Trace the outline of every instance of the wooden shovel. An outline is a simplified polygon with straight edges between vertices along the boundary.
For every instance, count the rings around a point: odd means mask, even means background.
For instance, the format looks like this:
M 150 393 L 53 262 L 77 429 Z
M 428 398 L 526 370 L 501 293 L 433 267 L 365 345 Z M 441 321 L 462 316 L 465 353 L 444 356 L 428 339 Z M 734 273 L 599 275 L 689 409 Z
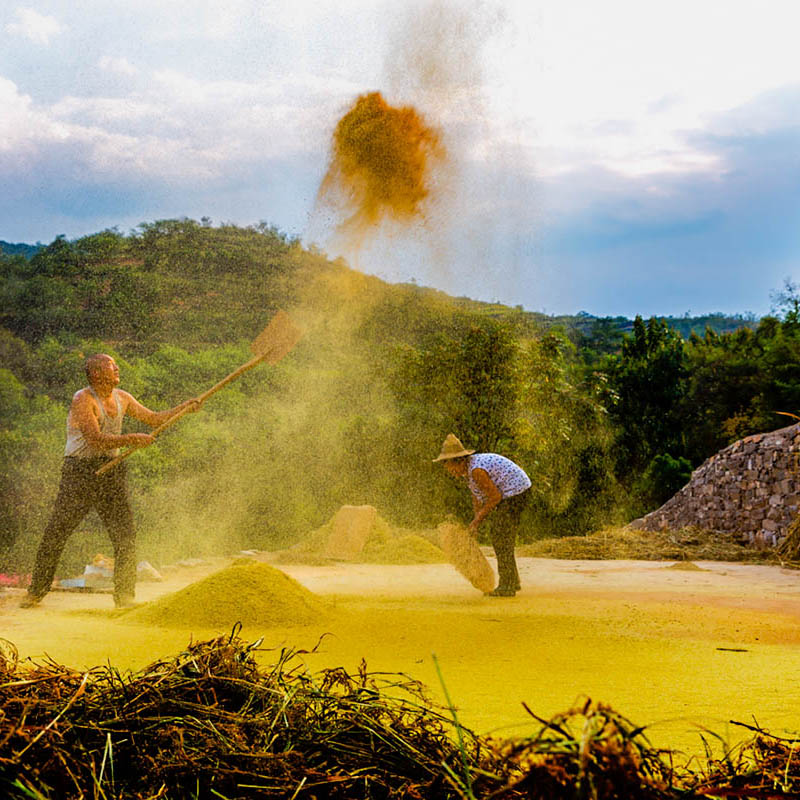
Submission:
M 201 403 L 244 373 L 264 361 L 272 365 L 276 364 L 289 353 L 303 334 L 286 312 L 279 310 L 268 325 L 251 344 L 251 351 L 255 356 L 205 392 L 196 399 Z M 189 411 L 188 405 L 151 431 L 151 435 L 158 436 L 162 431 L 171 426 Z M 140 448 L 128 449 L 98 469 L 95 474 L 99 475 L 111 469 Z

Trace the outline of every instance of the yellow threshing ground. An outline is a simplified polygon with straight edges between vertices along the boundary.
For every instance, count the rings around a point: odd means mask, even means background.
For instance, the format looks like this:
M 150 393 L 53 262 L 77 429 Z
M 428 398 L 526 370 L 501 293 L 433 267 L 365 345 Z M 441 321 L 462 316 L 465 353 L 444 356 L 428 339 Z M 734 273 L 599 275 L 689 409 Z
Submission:
M 2 636 L 17 645 L 22 656 L 50 657 L 77 668 L 110 662 L 120 668 L 140 668 L 156 658 L 173 655 L 190 641 L 224 633 L 242 618 L 242 637 L 253 640 L 264 637 L 263 647 L 319 649 L 304 656 L 311 670 L 336 665 L 354 672 L 363 657 L 370 670 L 402 671 L 426 683 L 435 699 L 444 700 L 433 658 L 435 654 L 462 723 L 481 733 L 494 730 L 506 737 L 533 729 L 522 703 L 544 718 L 567 709 L 583 694 L 607 703 L 635 722 L 650 725 L 651 742 L 693 753 L 702 753 L 701 725 L 732 741 L 749 738 L 749 731 L 729 725 L 729 720 L 757 723 L 777 734 L 800 730 L 800 573 L 775 567 L 697 561 L 698 570 L 674 569 L 672 562 L 594 561 L 519 558 L 523 589 L 515 598 L 485 598 L 447 563 L 390 564 L 358 563 L 233 565 L 231 559 L 170 572 L 163 583 L 142 583 L 137 590 L 142 606 L 129 612 L 114 612 L 109 595 L 51 592 L 38 609 L 18 609 L 21 589 L 0 594 Z M 231 601 L 234 587 L 239 592 L 240 606 Z M 265 553 L 255 559 L 267 562 L 273 557 Z

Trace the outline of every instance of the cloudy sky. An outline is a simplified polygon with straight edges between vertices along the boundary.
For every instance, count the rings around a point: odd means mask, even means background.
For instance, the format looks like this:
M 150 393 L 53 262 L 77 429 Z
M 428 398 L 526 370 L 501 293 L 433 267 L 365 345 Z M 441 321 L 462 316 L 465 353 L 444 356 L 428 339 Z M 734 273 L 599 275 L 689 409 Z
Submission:
M 795 0 L 439 0 L 54 0 L 6 1 L 0 14 L 0 240 L 47 243 L 60 234 L 73 238 L 114 226 L 125 233 L 144 221 L 185 216 L 248 225 L 262 220 L 388 280 L 412 280 L 450 292 L 552 313 L 637 314 L 766 313 L 786 277 L 800 279 L 800 3 Z M 431 204 L 415 226 L 386 226 L 356 247 L 331 236 L 335 223 L 314 201 L 328 162 L 330 137 L 338 120 L 359 94 L 378 90 L 394 105 L 413 105 L 440 134 L 447 150 L 446 169 L 432 179 Z

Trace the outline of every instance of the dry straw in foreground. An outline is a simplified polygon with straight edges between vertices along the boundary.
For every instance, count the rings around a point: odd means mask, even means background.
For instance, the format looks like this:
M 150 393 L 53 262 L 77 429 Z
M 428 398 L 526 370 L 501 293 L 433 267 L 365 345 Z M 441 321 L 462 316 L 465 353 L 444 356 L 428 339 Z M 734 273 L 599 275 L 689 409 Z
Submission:
M 671 753 L 651 748 L 642 729 L 608 707 L 590 702 L 547 721 L 532 715 L 534 734 L 510 741 L 481 737 L 456 724 L 455 708 L 433 708 L 421 684 L 401 674 L 368 674 L 364 662 L 355 676 L 337 668 L 310 674 L 302 664 L 302 651 L 280 650 L 273 665 L 260 666 L 256 657 L 260 642 L 249 645 L 238 639 L 236 627 L 231 635 L 193 644 L 174 658 L 156 662 L 136 674 L 123 674 L 108 665 L 80 673 L 51 661 L 20 664 L 14 646 L 0 639 L 0 795 L 11 799 L 116 800 L 170 798 L 272 798 L 354 800 L 370 798 L 420 800 L 691 800 L 702 797 L 771 798 L 800 796 L 800 763 L 795 740 L 779 739 L 757 729 L 754 741 L 695 772 L 673 769 Z

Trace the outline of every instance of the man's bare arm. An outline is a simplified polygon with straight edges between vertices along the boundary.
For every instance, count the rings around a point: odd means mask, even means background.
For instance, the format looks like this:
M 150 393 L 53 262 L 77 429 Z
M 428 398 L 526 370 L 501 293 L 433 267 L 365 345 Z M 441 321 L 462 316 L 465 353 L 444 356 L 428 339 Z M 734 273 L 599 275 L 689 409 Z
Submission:
M 187 407 L 190 413 L 196 411 L 200 408 L 200 404 L 197 399 L 193 398 L 165 411 L 155 412 L 142 405 L 130 394 L 121 390 L 119 390 L 122 397 L 125 411 L 131 417 L 148 425 L 152 428 L 156 428 Z

